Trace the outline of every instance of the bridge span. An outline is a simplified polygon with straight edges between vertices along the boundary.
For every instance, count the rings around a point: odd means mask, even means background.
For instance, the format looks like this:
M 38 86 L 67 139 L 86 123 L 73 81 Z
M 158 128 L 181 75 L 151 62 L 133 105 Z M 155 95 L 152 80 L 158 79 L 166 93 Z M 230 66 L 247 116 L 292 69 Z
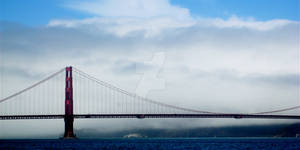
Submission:
M 168 104 L 138 96 L 138 95 L 126 91 L 103 81 L 95 78 L 75 68 L 70 67 L 66 67 L 27 88 L 0 100 L 0 120 L 36 119 L 64 119 L 65 125 L 65 138 L 74 138 L 75 136 L 73 129 L 73 125 L 74 119 L 101 118 L 136 118 L 140 119 L 155 118 L 223 118 L 246 119 L 254 118 L 261 119 L 300 119 L 300 115 L 296 114 L 289 115 L 279 114 L 277 113 L 299 110 L 300 105 L 292 107 L 253 113 L 230 113 L 206 111 L 178 106 Z
M 91 118 L 101 118 L 105 119 L 106 118 L 136 118 L 140 119 L 151 118 L 224 118 L 245 119 L 249 119 L 253 118 L 260 119 L 300 119 L 300 116 L 292 115 L 261 115 L 241 114 L 81 114 L 79 115 L 73 115 L 74 118 L 82 119 Z M 0 116 L 0 120 L 7 120 L 26 119 L 62 119 L 66 116 L 64 115 L 19 115 L 15 116 Z

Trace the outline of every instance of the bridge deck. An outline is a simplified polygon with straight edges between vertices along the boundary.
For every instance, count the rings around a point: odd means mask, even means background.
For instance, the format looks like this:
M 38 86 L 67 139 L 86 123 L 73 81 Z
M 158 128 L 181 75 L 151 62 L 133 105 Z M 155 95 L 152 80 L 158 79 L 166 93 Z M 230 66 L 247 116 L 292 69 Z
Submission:
M 241 114 L 82 114 L 78 115 L 74 115 L 74 118 L 125 118 L 137 118 L 141 119 L 146 118 L 233 118 L 238 119 L 247 118 L 268 119 L 300 119 L 300 116 L 290 115 L 261 115 Z M 0 120 L 11 120 L 30 119 L 62 119 L 66 116 L 64 115 L 16 115 L 12 116 L 0 116 Z

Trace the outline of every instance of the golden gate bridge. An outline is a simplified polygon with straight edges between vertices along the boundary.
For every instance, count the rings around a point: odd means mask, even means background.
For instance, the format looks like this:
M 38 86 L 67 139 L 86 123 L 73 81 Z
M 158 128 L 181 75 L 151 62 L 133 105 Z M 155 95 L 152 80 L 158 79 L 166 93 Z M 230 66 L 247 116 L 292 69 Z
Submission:
M 65 125 L 65 129 L 64 138 L 70 138 L 75 137 L 73 126 L 74 118 L 137 118 L 141 119 L 146 118 L 236 118 L 234 119 L 249 118 L 276 119 L 300 119 L 300 115 L 291 115 L 273 114 L 275 113 L 286 112 L 300 109 L 300 105 L 292 107 L 260 112 L 250 113 L 230 113 L 205 111 L 172 105 L 156 101 L 140 96 L 117 87 L 91 76 L 88 74 L 73 67 L 67 67 L 60 70 L 46 78 L 12 95 L 0 100 L 0 120 L 33 119 L 64 119 Z

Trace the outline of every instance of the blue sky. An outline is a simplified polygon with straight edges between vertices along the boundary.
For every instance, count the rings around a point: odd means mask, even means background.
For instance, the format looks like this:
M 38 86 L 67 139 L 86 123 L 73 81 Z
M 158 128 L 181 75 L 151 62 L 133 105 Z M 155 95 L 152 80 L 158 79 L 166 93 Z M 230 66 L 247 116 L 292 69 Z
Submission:
M 299 20 L 299 0 L 185 0 L 187 1 L 179 0 L 172 0 L 171 3 L 177 4 L 183 7 L 189 8 L 192 14 L 194 14 L 206 17 L 218 17 L 225 18 L 233 14 L 243 17 L 253 17 L 258 20 L 281 19 Z
M 236 15 L 240 17 L 252 17 L 258 20 L 285 19 L 299 21 L 299 0 L 225 0 L 170 0 L 171 4 L 180 6 L 181 7 L 188 8 L 193 16 L 196 16 L 212 18 L 227 18 L 233 15 Z M 94 15 L 82 12 L 69 9 L 63 6 L 71 0 L 28 0 L 24 1 L 14 0 L 1 0 L 0 4 L 1 10 L 1 21 L 9 21 L 16 22 L 32 26 L 36 26 L 48 24 L 49 20 L 58 18 L 61 19 L 80 19 L 93 16 Z

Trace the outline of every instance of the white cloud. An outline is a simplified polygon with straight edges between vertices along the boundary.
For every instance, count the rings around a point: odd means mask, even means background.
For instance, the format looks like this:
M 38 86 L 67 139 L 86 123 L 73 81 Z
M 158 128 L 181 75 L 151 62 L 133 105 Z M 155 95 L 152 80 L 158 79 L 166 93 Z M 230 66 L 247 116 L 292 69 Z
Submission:
M 66 5 L 66 7 L 94 14 L 96 17 L 79 20 L 59 20 L 61 19 L 51 20 L 47 26 L 53 27 L 58 26 L 62 27 L 77 28 L 87 27 L 85 28 L 92 28 L 93 32 L 105 32 L 112 33 L 121 37 L 131 34 L 135 32 L 143 32 L 145 37 L 152 37 L 159 34 L 162 30 L 166 30 L 174 28 L 190 27 L 196 23 L 194 19 L 191 17 L 188 9 L 175 6 L 171 5 L 168 0 L 131 0 L 127 1 L 117 0 L 96 0 L 98 1 L 75 2 L 70 3 Z
M 200 24 L 202 21 L 206 23 L 206 25 L 210 26 L 210 25 L 221 28 L 246 28 L 254 30 L 265 31 L 275 29 L 288 25 L 289 24 L 296 23 L 298 22 L 287 20 L 283 20 L 277 19 L 265 21 L 257 21 L 253 18 L 250 18 L 246 19 L 240 18 L 234 15 L 226 20 L 224 19 L 219 18 L 213 19 L 202 19 L 204 20 L 200 21 Z
M 91 1 L 88 1 L 72 2 L 66 5 L 66 7 L 97 15 L 97 16 L 116 17 L 131 17 L 140 18 L 163 17 L 170 17 L 182 19 L 186 19 L 186 18 L 190 17 L 189 11 L 188 9 L 177 6 L 171 5 L 168 0 L 125 0 L 127 1 L 119 0 L 95 0 Z
M 208 18 L 188 18 L 183 20 L 168 16 L 166 17 L 140 18 L 124 17 L 111 18 L 109 17 L 98 17 L 90 18 L 79 20 L 61 20 L 59 19 L 51 20 L 48 25 L 50 27 L 55 27 L 78 28 L 84 28 L 88 31 L 93 32 L 105 32 L 114 34 L 120 37 L 131 35 L 132 33 L 139 32 L 143 32 L 145 37 L 153 37 L 158 35 L 166 30 L 175 29 L 186 28 L 195 26 L 210 27 L 225 28 L 242 29 L 248 29 L 256 31 L 265 31 L 276 30 L 281 28 L 292 24 L 296 25 L 300 24 L 298 22 L 286 20 L 280 20 L 258 21 L 251 19 L 247 20 L 233 16 L 227 19 L 215 18 L 216 19 Z
M 114 34 L 120 37 L 126 36 L 132 33 L 137 32 L 144 32 L 144 37 L 152 37 L 158 35 L 162 30 L 166 30 L 176 28 L 188 27 L 196 23 L 195 21 L 188 19 L 184 21 L 175 19 L 170 17 L 166 17 L 148 18 L 149 19 L 141 18 L 130 18 L 126 17 L 116 18 L 101 18 L 97 17 L 80 20 L 53 20 L 49 22 L 48 27 L 56 27 L 79 28 L 91 28 L 86 31 L 99 32 L 106 32 Z
M 131 0 L 127 1 L 117 0 L 97 0 L 93 1 L 77 1 L 66 4 L 66 7 L 95 15 L 93 18 L 66 20 L 58 19 L 54 19 L 49 22 L 48 26 L 51 27 L 83 28 L 88 31 L 95 32 L 106 32 L 114 34 L 120 37 L 131 35 L 137 32 L 143 32 L 145 37 L 150 37 L 157 36 L 165 30 L 180 28 L 185 28 L 195 26 L 242 29 L 242 28 L 260 31 L 264 31 L 275 30 L 291 24 L 298 24 L 298 22 L 287 20 L 282 20 L 278 19 L 263 21 L 258 21 L 253 18 L 240 18 L 234 15 L 228 19 L 216 18 L 201 18 L 201 16 L 192 17 L 188 9 L 177 6 L 171 5 L 168 0 Z

